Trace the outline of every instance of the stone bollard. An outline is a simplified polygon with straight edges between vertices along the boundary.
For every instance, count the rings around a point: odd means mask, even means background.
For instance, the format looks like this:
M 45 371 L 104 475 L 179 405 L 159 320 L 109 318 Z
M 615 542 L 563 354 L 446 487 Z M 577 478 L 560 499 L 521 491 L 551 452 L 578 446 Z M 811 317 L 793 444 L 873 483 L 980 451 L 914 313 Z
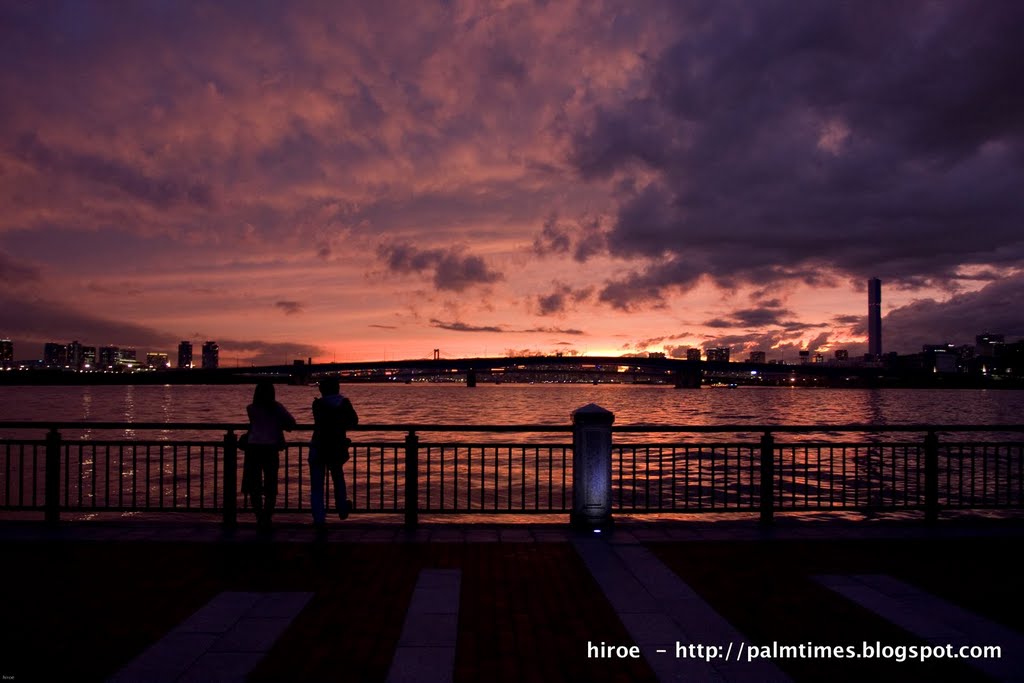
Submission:
M 612 524 L 611 502 L 611 426 L 614 421 L 614 413 L 592 403 L 575 410 L 572 414 L 573 424 L 573 505 L 570 521 L 573 526 L 589 529 L 606 527 Z

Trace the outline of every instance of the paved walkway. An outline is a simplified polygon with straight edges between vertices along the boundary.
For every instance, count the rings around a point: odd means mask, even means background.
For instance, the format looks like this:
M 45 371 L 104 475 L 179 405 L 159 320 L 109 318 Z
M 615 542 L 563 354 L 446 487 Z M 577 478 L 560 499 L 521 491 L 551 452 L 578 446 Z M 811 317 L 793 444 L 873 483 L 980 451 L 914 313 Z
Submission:
M 885 575 L 824 575 L 815 577 L 820 583 L 924 640 L 928 644 L 939 647 L 952 646 L 952 652 L 958 657 L 960 647 L 988 646 L 997 645 L 1001 648 L 1000 657 L 972 657 L 965 660 L 968 664 L 1000 681 L 1024 681 L 1024 636 L 1012 630 L 981 617 L 898 579 Z
M 395 525 L 345 523 L 318 538 L 306 524 L 281 524 L 268 540 L 246 524 L 230 532 L 210 523 L 131 522 L 75 522 L 47 528 L 43 523 L 0 522 L 0 542 L 42 542 L 41 547 L 64 547 L 63 540 L 118 544 L 179 542 L 255 548 L 260 544 L 284 547 L 337 547 L 390 544 L 394 547 L 477 547 L 481 544 L 570 544 L 586 569 L 571 576 L 572 581 L 584 580 L 588 573 L 599 591 L 580 595 L 603 596 L 622 629 L 618 640 L 601 640 L 597 626 L 584 624 L 568 642 L 587 646 L 590 659 L 604 659 L 612 648 L 637 646 L 655 681 L 785 681 L 791 678 L 772 661 L 743 661 L 740 648 L 753 643 L 651 551 L 648 544 L 723 541 L 890 539 L 1024 539 L 1021 523 L 947 524 L 845 522 L 785 523 L 767 529 L 754 522 L 622 523 L 603 534 L 577 532 L 564 525 L 427 525 L 411 532 Z M 290 628 L 314 597 L 311 586 L 298 584 L 289 592 L 223 591 L 114 674 L 113 681 L 243 681 Z M 469 572 L 476 588 L 467 586 L 459 566 L 475 554 L 440 552 L 449 562 L 414 570 L 415 587 L 392 602 L 405 616 L 385 677 L 391 683 L 447 682 L 460 678 L 455 660 L 467 643 L 459 621 L 467 618 L 467 608 L 480 619 L 479 606 L 462 602 L 480 600 L 479 581 L 492 582 L 492 573 Z M 929 644 L 1002 645 L 1005 653 L 1002 660 L 972 660 L 968 663 L 997 680 L 1022 680 L 1019 653 L 1024 652 L 1024 636 L 891 577 L 852 573 L 820 575 L 815 580 Z M 539 633 L 551 628 L 552 613 L 566 608 L 558 605 L 550 615 L 523 614 L 538 619 Z M 573 680 L 573 676 L 559 671 L 557 662 L 546 662 L 555 680 Z M 514 673 L 523 680 L 532 679 L 529 670 Z M 516 657 L 514 648 L 498 655 Z
M 461 571 L 457 570 L 434 569 L 421 571 L 409 606 L 403 628 L 387 678 L 387 683 L 449 683 L 453 680 L 460 598 Z
M 732 655 L 739 656 L 737 644 L 746 639 L 692 589 L 642 545 L 634 543 L 612 543 L 603 538 L 590 537 L 575 540 L 575 545 L 585 563 L 660 682 L 679 681 L 748 681 L 755 682 L 790 681 L 789 677 L 769 662 L 739 663 Z
M 249 592 L 222 592 L 207 604 L 136 658 L 113 677 L 110 683 L 197 683 L 213 681 L 242 683 L 314 595 L 304 592 L 255 593 Z

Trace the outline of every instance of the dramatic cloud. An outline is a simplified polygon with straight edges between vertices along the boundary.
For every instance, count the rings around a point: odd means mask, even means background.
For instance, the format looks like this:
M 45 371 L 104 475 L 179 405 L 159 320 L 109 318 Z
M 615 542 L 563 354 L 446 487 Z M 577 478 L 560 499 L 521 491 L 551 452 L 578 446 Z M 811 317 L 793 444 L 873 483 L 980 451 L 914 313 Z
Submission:
M 515 329 L 504 325 L 494 326 L 484 326 L 472 325 L 456 321 L 448 322 L 435 319 L 430 319 L 431 326 L 441 329 L 462 332 L 482 332 L 528 334 L 535 334 L 539 333 L 547 334 L 582 335 L 586 334 L 583 330 L 548 327 L 538 327 L 526 329 Z
M 592 288 L 574 289 L 570 286 L 563 283 L 555 282 L 553 291 L 548 294 L 538 296 L 536 310 L 539 315 L 543 316 L 564 313 L 571 304 L 583 302 L 592 295 Z
M 588 352 L 607 352 L 632 339 L 687 343 L 745 338 L 736 345 L 809 345 L 821 334 L 852 349 L 863 337 L 864 279 L 878 275 L 886 287 L 886 346 L 954 330 L 959 314 L 958 338 L 1013 327 L 1005 312 L 980 300 L 970 316 L 956 302 L 1014 278 L 1024 265 L 1024 92 L 1019 83 L 1024 54 L 1024 5 L 1009 0 L 885 3 L 844 3 L 628 0 L 256 3 L 156 2 L 0 2 L 0 278 L 8 292 L 0 334 L 38 342 L 80 337 L 162 350 L 197 331 L 214 339 L 265 339 L 284 348 L 238 347 L 237 360 L 324 354 L 355 359 L 397 354 L 417 357 L 445 336 L 447 354 L 479 354 L 478 335 L 445 334 L 438 330 L 523 334 L 508 346 L 551 349 L 553 335 L 586 333 Z
M 407 244 L 383 245 L 378 250 L 378 255 L 384 260 L 391 271 L 398 273 L 419 273 L 425 271 L 433 271 L 433 283 L 437 289 L 461 292 L 474 285 L 493 283 L 503 278 L 502 274 L 491 270 L 481 257 L 473 255 L 462 255 L 462 249 L 457 247 L 447 250 L 436 249 L 422 250 Z
M 441 329 L 462 332 L 505 332 L 506 330 L 499 326 L 475 326 L 460 322 L 447 322 L 434 319 L 431 319 L 430 324 L 434 327 Z
M 978 291 L 956 295 L 946 301 L 923 299 L 890 311 L 883 319 L 882 330 L 883 350 L 905 353 L 919 352 L 924 344 L 954 343 L 959 344 L 973 344 L 975 335 L 986 333 L 1003 333 L 1010 342 L 1024 339 L 1024 318 L 1021 314 L 1021 303 L 1024 299 L 1024 272 L 1013 276 L 991 283 Z M 856 330 L 866 334 L 866 323 Z
M 571 159 L 583 179 L 615 181 L 622 190 L 615 220 L 607 235 L 610 253 L 649 262 L 625 278 L 610 279 L 600 298 L 621 309 L 635 302 L 656 302 L 665 288 L 691 288 L 703 273 L 726 285 L 789 279 L 812 281 L 831 269 L 861 278 L 877 274 L 890 283 L 906 282 L 918 287 L 955 277 L 964 264 L 1017 264 L 1024 258 L 1024 203 L 1015 189 L 1024 184 L 1024 91 L 1015 85 L 1024 56 L 1024 8 L 1015 2 L 882 5 L 880 4 L 721 3 L 690 12 L 690 29 L 680 24 L 681 38 L 652 61 L 646 93 L 620 103 L 595 107 L 586 126 L 574 132 Z
M 47 342 L 67 343 L 77 339 L 84 344 L 97 346 L 112 345 L 169 350 L 177 345 L 178 336 L 142 325 L 117 321 L 75 311 L 62 303 L 35 298 L 18 298 L 0 293 L 0 307 L 4 310 L 2 335 L 14 339 L 18 359 L 28 359 L 42 355 L 42 345 Z
M 2 252 L 0 252 L 0 282 L 15 286 L 38 280 L 40 276 L 38 269 L 34 267 L 25 265 L 18 263 Z

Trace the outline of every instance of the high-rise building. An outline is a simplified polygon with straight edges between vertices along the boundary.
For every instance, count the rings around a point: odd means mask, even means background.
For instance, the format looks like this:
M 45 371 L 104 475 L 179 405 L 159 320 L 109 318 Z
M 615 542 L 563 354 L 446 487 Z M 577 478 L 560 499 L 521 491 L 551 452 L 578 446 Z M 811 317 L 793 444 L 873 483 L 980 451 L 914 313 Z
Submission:
M 845 361 L 849 360 L 849 354 L 848 350 L 842 349 L 837 349 L 834 353 L 834 357 L 836 361 Z
M 994 357 L 998 355 L 1005 343 L 1005 335 L 1001 334 L 992 334 L 987 332 L 976 336 L 975 352 L 978 357 Z
M 178 354 L 177 367 L 180 369 L 189 369 L 193 367 L 193 346 L 191 342 L 187 341 L 180 341 L 178 348 Z
M 119 348 L 117 355 L 117 365 L 131 369 L 136 368 L 138 364 L 136 350 L 133 348 Z
M 766 363 L 766 352 L 762 351 L 752 351 L 749 356 L 748 362 L 755 363 Z
M 95 369 L 97 365 L 97 349 L 93 346 L 81 346 L 81 369 Z
M 82 345 L 76 340 L 67 345 L 67 362 L 68 366 L 74 369 L 81 369 L 82 365 Z
M 98 353 L 98 365 L 104 369 L 112 369 L 118 365 L 120 360 L 119 353 L 119 348 L 115 346 L 106 346 L 104 347 L 100 347 Z
M 219 345 L 214 341 L 208 341 L 203 344 L 202 351 L 202 369 L 217 369 L 219 364 Z
M 43 360 L 45 365 L 49 367 L 64 367 L 67 363 L 67 345 L 51 342 L 44 344 L 44 355 Z
M 881 281 L 877 278 L 870 278 L 868 282 L 868 354 L 879 359 L 882 355 L 881 320 Z
M 700 349 L 694 348 L 688 348 L 686 354 L 686 361 L 701 361 L 701 353 Z
M 707 361 L 729 362 L 730 358 L 730 349 L 727 347 L 723 347 L 719 348 L 707 349 Z
M 9 339 L 0 339 L 0 367 L 8 368 L 13 366 L 13 342 Z

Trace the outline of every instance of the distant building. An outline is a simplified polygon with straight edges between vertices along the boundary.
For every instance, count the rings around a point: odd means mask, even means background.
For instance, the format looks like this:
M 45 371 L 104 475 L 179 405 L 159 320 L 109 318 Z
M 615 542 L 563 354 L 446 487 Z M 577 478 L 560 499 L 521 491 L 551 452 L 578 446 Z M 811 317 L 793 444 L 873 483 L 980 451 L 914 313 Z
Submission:
M 766 353 L 762 351 L 754 351 L 749 354 L 748 362 L 755 363 L 766 363 Z
M 648 352 L 648 358 L 653 359 L 663 359 L 666 357 L 664 352 Z
M 868 353 L 877 358 L 882 357 L 881 303 L 881 281 L 877 278 L 871 278 L 868 282 Z
M 193 367 L 193 346 L 191 342 L 187 341 L 180 341 L 178 348 L 178 352 L 177 367 L 180 369 L 189 369 Z
M 995 357 L 999 355 L 1005 342 L 1005 336 L 1001 334 L 984 333 L 976 336 L 975 352 L 978 357 Z
M 63 367 L 67 365 L 67 345 L 52 342 L 44 344 L 43 362 L 46 367 Z
M 959 360 L 957 348 L 954 344 L 939 344 L 937 345 L 924 345 L 922 349 L 922 365 L 924 370 L 934 373 L 954 373 L 958 372 Z
M 146 366 L 153 369 L 163 370 L 169 368 L 168 354 L 164 353 L 155 353 L 151 352 L 146 354 Z
M 686 361 L 701 361 L 701 353 L 700 349 L 694 348 L 689 348 L 686 352 Z
M 730 349 L 726 347 L 707 349 L 707 360 L 710 362 L 729 362 L 730 358 Z
M 809 350 L 799 350 L 798 353 L 800 364 L 809 364 L 811 359 Z
M 115 346 L 107 346 L 105 347 L 100 347 L 98 354 L 98 366 L 104 369 L 112 369 L 118 365 L 120 360 L 119 351 L 121 350 Z
M 834 357 L 836 361 L 849 361 L 849 354 L 848 350 L 842 349 L 837 349 L 834 353 Z
M 82 345 L 76 340 L 67 345 L 67 365 L 72 368 L 77 370 L 82 368 Z
M 13 360 L 14 356 L 12 339 L 0 339 L 0 367 L 5 368 L 9 368 L 13 366 Z
M 208 341 L 203 344 L 202 351 L 202 369 L 217 369 L 219 364 L 219 345 L 214 341 Z
M 93 346 L 81 346 L 81 369 L 95 369 L 97 365 L 97 349 Z

